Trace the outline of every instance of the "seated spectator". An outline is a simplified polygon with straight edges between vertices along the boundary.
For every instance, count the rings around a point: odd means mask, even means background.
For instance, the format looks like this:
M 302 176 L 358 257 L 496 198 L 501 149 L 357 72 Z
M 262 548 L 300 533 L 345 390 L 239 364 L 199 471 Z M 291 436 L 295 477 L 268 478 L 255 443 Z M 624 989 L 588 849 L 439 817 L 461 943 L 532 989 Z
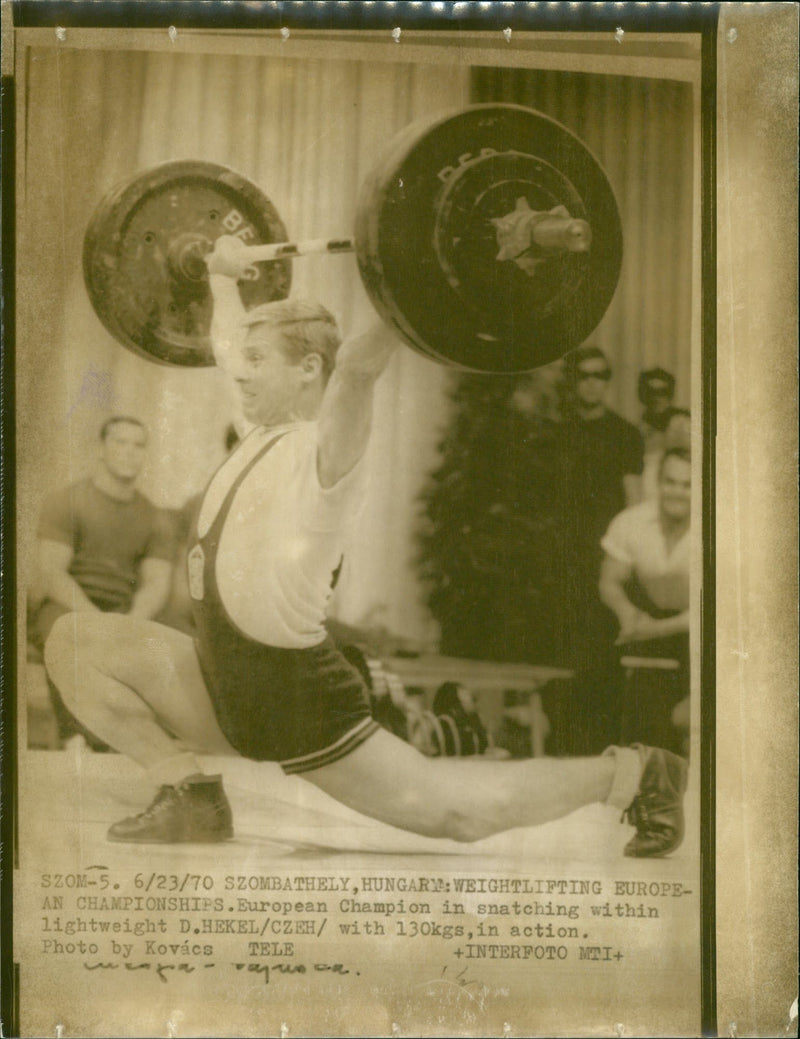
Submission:
M 680 666 L 677 687 L 661 692 L 673 702 L 661 706 L 672 712 L 678 700 L 688 696 L 688 664 L 691 479 L 691 465 L 688 451 L 675 447 L 664 454 L 659 471 L 658 497 L 622 512 L 612 521 L 601 543 L 605 553 L 599 586 L 600 598 L 615 614 L 619 624 L 617 643 L 636 655 L 676 659 Z M 665 672 L 653 672 L 648 681 L 655 700 Z M 624 733 L 623 738 L 645 738 L 639 733 Z M 659 709 L 653 702 L 653 713 Z
M 174 546 L 173 530 L 166 514 L 135 488 L 144 463 L 147 439 L 146 427 L 136 418 L 117 416 L 110 418 L 100 429 L 100 453 L 93 475 L 52 493 L 43 504 L 38 531 L 38 555 L 42 600 L 34 616 L 29 638 L 40 651 L 56 619 L 66 612 L 102 611 L 127 614 L 142 619 L 153 619 L 167 602 L 173 568 Z M 62 742 L 80 732 L 91 746 L 101 749 L 103 745 L 77 724 L 62 703 L 54 686 L 49 686 Z
M 667 452 L 662 459 L 659 476 L 659 494 L 656 502 L 645 502 L 624 511 L 615 517 L 601 543 L 605 553 L 599 590 L 602 599 L 616 615 L 620 626 L 618 643 L 639 642 L 688 634 L 690 543 L 690 490 L 691 466 L 688 453 L 680 447 Z

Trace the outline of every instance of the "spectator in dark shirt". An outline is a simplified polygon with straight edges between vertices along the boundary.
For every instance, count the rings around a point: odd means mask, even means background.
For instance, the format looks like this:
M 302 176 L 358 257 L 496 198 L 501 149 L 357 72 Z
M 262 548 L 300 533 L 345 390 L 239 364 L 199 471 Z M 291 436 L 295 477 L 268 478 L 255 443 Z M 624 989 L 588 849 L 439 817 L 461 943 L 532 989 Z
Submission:
M 605 355 L 598 347 L 584 346 L 567 355 L 564 361 L 563 376 L 565 395 L 564 414 L 560 432 L 559 474 L 562 506 L 574 529 L 584 532 L 586 542 L 592 544 L 599 563 L 599 542 L 613 516 L 640 500 L 640 479 L 643 467 L 643 443 L 641 434 L 635 427 L 607 406 L 606 398 L 612 371 Z
M 644 467 L 642 481 L 642 499 L 655 499 L 658 494 L 658 474 L 661 458 L 667 447 L 667 431 L 674 416 L 684 412 L 674 406 L 675 378 L 667 371 L 659 366 L 641 372 L 638 383 L 638 396 L 643 408 L 639 429 L 642 436 L 644 448 Z
M 93 475 L 52 493 L 43 504 L 38 531 L 39 568 L 43 599 L 32 621 L 31 640 L 40 650 L 56 618 L 67 612 L 97 611 L 120 613 L 143 619 L 153 619 L 167 602 L 173 568 L 174 536 L 168 516 L 135 488 L 145 460 L 147 432 L 140 420 L 125 416 L 109 418 L 100 431 L 100 455 Z M 51 688 L 62 740 L 80 731 Z
M 597 586 L 602 558 L 601 539 L 614 516 L 639 500 L 643 467 L 643 442 L 639 430 L 607 406 L 606 401 L 612 370 L 602 349 L 585 345 L 565 356 L 563 367 L 563 419 L 558 430 L 556 492 L 560 540 L 558 566 L 561 598 L 554 611 L 560 635 L 560 661 L 582 673 L 579 682 L 584 705 L 598 720 L 597 742 L 602 742 L 605 732 L 617 728 L 605 698 L 614 637 L 614 618 L 598 598 Z
M 651 434 L 664 433 L 674 410 L 675 380 L 673 375 L 661 367 L 655 367 L 641 372 L 638 383 L 638 396 L 643 408 L 640 428 L 647 448 L 647 441 Z

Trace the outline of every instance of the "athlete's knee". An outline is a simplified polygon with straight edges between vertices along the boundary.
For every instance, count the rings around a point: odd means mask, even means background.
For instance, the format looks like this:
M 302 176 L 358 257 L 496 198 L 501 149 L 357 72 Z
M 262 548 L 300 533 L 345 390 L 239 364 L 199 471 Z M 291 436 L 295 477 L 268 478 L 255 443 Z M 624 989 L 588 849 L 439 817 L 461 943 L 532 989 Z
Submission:
M 418 811 L 415 815 L 419 822 L 420 832 L 430 836 L 446 838 L 461 843 L 469 843 L 482 839 L 495 831 L 491 823 L 483 818 L 475 806 L 470 804 L 468 793 L 461 797 L 456 798 L 450 790 L 437 790 L 435 772 L 432 781 L 426 785 L 427 793 L 424 800 L 418 804 Z
M 471 803 L 468 784 L 456 786 L 449 780 L 441 775 L 437 760 L 422 756 L 417 768 L 418 782 L 405 791 L 403 808 L 406 818 L 415 819 L 414 829 L 424 835 L 445 838 L 462 843 L 470 843 L 481 839 L 495 832 L 496 827 L 491 819 L 485 818 L 478 805 Z
M 72 684 L 70 680 L 75 670 L 76 653 L 78 644 L 78 613 L 67 613 L 58 618 L 53 625 L 44 645 L 44 657 L 45 667 L 48 675 L 62 693 L 62 697 L 66 697 Z
M 113 652 L 113 640 L 109 638 L 110 634 L 107 616 L 99 613 L 67 613 L 56 620 L 44 646 L 44 658 L 46 670 L 68 707 L 74 706 L 76 697 L 87 689 L 92 674 L 107 670 L 106 665 Z
M 81 720 L 92 720 L 98 711 L 116 716 L 121 723 L 139 715 L 149 717 L 153 714 L 145 702 L 130 695 L 130 688 L 123 683 L 103 680 L 114 676 L 120 665 L 135 658 L 137 643 L 133 633 L 128 633 L 115 616 L 99 613 L 71 613 L 60 617 L 53 626 L 45 645 L 45 666 L 66 707 Z
M 471 843 L 491 835 L 495 830 L 491 823 L 465 808 L 455 807 L 447 810 L 443 815 L 441 826 L 443 836 L 461 843 Z

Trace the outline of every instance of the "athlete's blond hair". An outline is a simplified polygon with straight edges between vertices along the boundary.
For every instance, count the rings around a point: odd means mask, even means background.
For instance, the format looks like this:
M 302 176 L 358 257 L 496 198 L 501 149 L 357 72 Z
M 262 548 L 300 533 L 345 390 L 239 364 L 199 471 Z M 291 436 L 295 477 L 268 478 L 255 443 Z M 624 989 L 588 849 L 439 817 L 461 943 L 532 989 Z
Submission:
M 298 363 L 308 354 L 317 353 L 322 359 L 323 383 L 327 383 L 335 365 L 336 354 L 341 342 L 341 337 L 335 318 L 325 307 L 317 303 L 301 299 L 291 299 L 262 304 L 247 313 L 242 323 L 247 329 L 264 325 L 280 329 L 284 340 L 286 354 L 293 363 Z

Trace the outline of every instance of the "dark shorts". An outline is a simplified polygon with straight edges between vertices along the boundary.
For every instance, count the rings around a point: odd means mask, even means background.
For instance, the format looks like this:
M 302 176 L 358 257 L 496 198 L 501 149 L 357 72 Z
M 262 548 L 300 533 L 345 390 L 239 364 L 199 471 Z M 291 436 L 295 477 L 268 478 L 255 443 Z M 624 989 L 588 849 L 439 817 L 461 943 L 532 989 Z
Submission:
M 198 658 L 221 730 L 234 748 L 245 757 L 255 760 L 278 762 L 286 773 L 298 773 L 312 770 L 340 759 L 355 749 L 378 729 L 371 715 L 367 690 L 359 674 L 338 651 L 327 637 L 322 643 L 309 649 L 281 649 L 255 643 L 227 661 L 214 660 L 199 639 L 195 642 Z

